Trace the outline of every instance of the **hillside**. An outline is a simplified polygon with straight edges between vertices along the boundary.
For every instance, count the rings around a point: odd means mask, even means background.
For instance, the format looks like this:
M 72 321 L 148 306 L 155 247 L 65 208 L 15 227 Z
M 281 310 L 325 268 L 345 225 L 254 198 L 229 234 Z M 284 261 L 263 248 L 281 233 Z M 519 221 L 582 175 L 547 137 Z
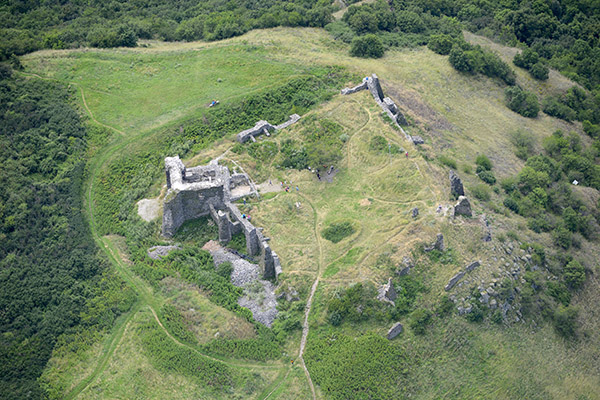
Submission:
M 60 83 L 75 88 L 80 111 L 97 130 L 90 143 L 84 206 L 95 242 L 106 253 L 114 271 L 136 294 L 137 300 L 111 328 L 94 337 L 66 336 L 56 347 L 40 381 L 51 398 L 306 398 L 522 398 L 541 399 L 598 398 L 600 375 L 596 362 L 600 345 L 597 298 L 599 254 L 595 221 L 600 193 L 591 187 L 574 187 L 563 194 L 587 218 L 591 232 L 575 231 L 567 249 L 557 246 L 553 231 L 531 229 L 538 215 L 512 212 L 505 204 L 510 195 L 502 181 L 517 176 L 528 162 L 518 155 L 514 132 L 523 132 L 528 139 L 528 157 L 547 152 L 555 131 L 574 132 L 569 144 L 592 149 L 592 139 L 584 133 L 580 122 L 567 122 L 543 114 L 527 119 L 505 107 L 504 86 L 495 79 L 458 73 L 444 57 L 424 47 L 388 50 L 382 59 L 361 59 L 348 56 L 348 46 L 318 28 L 273 28 L 213 43 L 168 43 L 144 40 L 137 49 L 40 51 L 22 57 L 22 79 Z M 240 166 L 262 189 L 262 197 L 237 204 L 267 235 L 282 264 L 277 293 L 283 293 L 273 330 L 264 328 L 236 304 L 239 291 L 217 273 L 202 246 L 216 236 L 215 227 L 200 219 L 169 242 L 160 236 L 160 215 L 149 223 L 138 216 L 136 203 L 142 199 L 165 198 L 164 156 L 180 155 L 187 167 L 204 164 L 218 156 L 227 167 Z M 344 96 L 339 89 L 355 85 L 372 72 L 380 77 L 384 94 L 392 98 L 407 118 L 409 135 L 421 135 L 426 142 L 417 148 L 386 120 L 368 90 Z M 237 145 L 233 136 L 262 118 L 278 124 L 294 112 L 303 116 L 297 124 L 251 144 Z M 554 71 L 541 83 L 513 66 L 518 84 L 542 96 L 566 90 L 575 84 Z M 450 167 L 460 174 L 473 209 L 473 217 L 451 217 Z M 394 306 L 376 300 L 377 289 L 391 277 L 399 295 Z M 145 253 L 150 246 L 175 243 L 184 248 L 154 262 Z M 497 183 L 488 186 L 477 174 L 482 154 L 488 157 Z M 466 39 L 498 52 L 502 58 L 515 51 L 468 33 Z M 446 292 L 449 279 L 477 259 L 482 265 L 467 274 L 461 284 Z M 334 165 L 334 175 L 321 181 L 305 167 Z M 583 279 L 578 286 L 571 285 L 571 258 L 583 265 Z M 395 321 L 404 324 L 404 332 L 389 342 L 384 336 Z M 422 251 L 442 232 L 446 250 Z M 548 197 L 557 204 L 554 191 L 572 169 L 548 185 Z M 548 205 L 545 218 L 559 225 L 563 219 Z M 407 276 L 398 276 L 407 256 L 415 264 Z M 516 199 L 523 208 L 527 193 Z M 207 107 L 212 100 L 219 100 L 219 106 Z M 489 228 L 491 241 L 482 240 Z M 481 295 L 489 287 L 495 295 Z

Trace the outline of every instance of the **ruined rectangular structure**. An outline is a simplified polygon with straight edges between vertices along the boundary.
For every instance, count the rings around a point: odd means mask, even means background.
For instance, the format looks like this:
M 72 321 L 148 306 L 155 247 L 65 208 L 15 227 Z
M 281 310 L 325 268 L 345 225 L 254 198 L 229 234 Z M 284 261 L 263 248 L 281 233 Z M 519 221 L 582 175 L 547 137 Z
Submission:
M 231 240 L 232 236 L 241 232 L 245 235 L 248 255 L 259 256 L 264 278 L 276 278 L 281 271 L 280 261 L 277 255 L 270 247 L 267 239 L 248 219 L 244 218 L 237 206 L 231 202 L 248 194 L 257 194 L 253 189 L 245 192 L 239 190 L 240 186 L 252 187 L 246 174 L 237 174 L 231 175 L 227 167 L 219 165 L 216 161 L 205 166 L 186 168 L 179 157 L 166 157 L 165 162 L 165 170 L 168 190 L 163 203 L 163 217 L 162 234 L 166 237 L 171 237 L 185 221 L 203 216 L 210 215 L 219 228 L 219 241 L 225 244 Z M 232 189 L 236 189 L 237 196 L 232 196 Z

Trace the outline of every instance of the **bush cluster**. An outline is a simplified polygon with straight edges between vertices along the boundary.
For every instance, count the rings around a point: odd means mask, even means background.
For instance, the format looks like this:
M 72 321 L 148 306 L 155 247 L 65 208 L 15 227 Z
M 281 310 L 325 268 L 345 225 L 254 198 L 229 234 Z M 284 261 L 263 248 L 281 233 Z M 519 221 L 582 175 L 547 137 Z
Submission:
M 537 98 L 535 94 L 524 90 L 517 86 L 512 87 L 505 88 L 505 98 L 507 107 L 525 117 L 532 118 L 537 117 L 539 110 L 539 106 Z

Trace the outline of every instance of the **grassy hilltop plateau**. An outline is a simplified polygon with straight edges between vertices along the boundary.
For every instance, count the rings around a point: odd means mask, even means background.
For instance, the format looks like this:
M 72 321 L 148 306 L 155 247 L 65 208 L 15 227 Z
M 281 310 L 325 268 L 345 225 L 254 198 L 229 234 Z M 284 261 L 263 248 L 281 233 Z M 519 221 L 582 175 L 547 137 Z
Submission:
M 10 0 L 0 5 L 0 399 L 600 399 L 600 4 L 593 0 L 474 1 L 424 0 L 331 1 L 327 0 L 75 2 Z M 266 280 L 259 276 L 263 263 L 242 232 L 220 243 L 221 227 L 208 215 L 186 221 L 171 238 L 162 234 L 164 203 L 174 202 L 175 191 L 167 187 L 164 158 L 178 156 L 189 171 L 212 162 L 249 177 L 231 191 L 242 194 L 232 204 L 261 232 L 281 263 L 281 274 Z M 235 135 L 263 120 L 277 126 L 295 113 L 299 121 L 240 144 Z M 398 111 L 389 112 L 377 96 L 373 75 Z M 341 90 L 363 84 L 366 89 L 343 95 Z

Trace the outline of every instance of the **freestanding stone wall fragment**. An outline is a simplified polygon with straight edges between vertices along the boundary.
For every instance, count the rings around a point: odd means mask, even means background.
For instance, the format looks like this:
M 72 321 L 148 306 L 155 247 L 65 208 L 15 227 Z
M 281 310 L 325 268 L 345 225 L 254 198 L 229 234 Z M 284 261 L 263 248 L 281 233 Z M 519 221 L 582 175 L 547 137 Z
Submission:
M 451 194 L 454 198 L 458 198 L 460 196 L 464 196 L 464 188 L 461 180 L 459 176 L 452 170 L 450 170 L 449 177 L 451 190 Z
M 248 177 L 238 173 L 232 177 L 226 167 L 213 163 L 205 166 L 186 168 L 178 157 L 166 157 L 165 164 L 168 190 L 163 203 L 163 221 L 162 232 L 164 236 L 171 237 L 185 221 L 209 215 L 218 226 L 220 243 L 228 243 L 235 234 L 242 233 L 246 236 L 247 253 L 253 256 L 260 256 L 264 278 L 276 278 L 281 271 L 280 259 L 267 243 L 269 239 L 264 237 L 260 231 L 242 214 L 236 205 L 232 203 L 231 189 L 245 182 L 250 182 Z
M 454 210 L 454 216 L 461 215 L 467 216 L 470 217 L 472 216 L 472 212 L 470 203 L 468 199 L 464 196 L 459 196 L 458 203 L 455 205 Z
M 399 334 L 403 332 L 403 325 L 399 322 L 397 322 L 388 330 L 387 337 L 388 340 L 391 340 L 398 336 Z
M 243 143 L 249 140 L 256 141 L 255 137 L 264 134 L 268 137 L 272 131 L 283 129 L 298 121 L 301 117 L 297 114 L 291 115 L 289 120 L 279 125 L 273 125 L 266 121 L 262 120 L 257 122 L 254 127 L 248 129 L 241 132 L 237 134 L 236 138 L 238 142 Z
M 369 77 L 365 77 L 360 85 L 350 88 L 345 88 L 341 90 L 341 94 L 346 95 L 358 92 L 358 91 L 368 89 L 377 103 L 404 135 L 407 140 L 415 144 L 419 144 L 419 141 L 414 141 L 412 137 L 405 132 L 401 125 L 407 125 L 406 119 L 392 99 L 384 96 L 384 94 L 379 79 L 376 74 L 373 74 Z

